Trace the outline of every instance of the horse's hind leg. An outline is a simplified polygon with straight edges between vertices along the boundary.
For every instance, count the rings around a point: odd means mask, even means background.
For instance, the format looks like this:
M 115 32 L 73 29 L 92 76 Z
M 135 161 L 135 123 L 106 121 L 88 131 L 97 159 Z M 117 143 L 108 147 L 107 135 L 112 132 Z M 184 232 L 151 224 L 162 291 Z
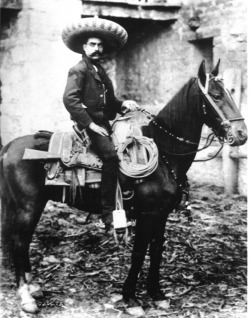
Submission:
M 31 268 L 29 256 L 29 247 L 35 227 L 41 214 L 40 212 L 35 214 L 30 204 L 25 208 L 16 209 L 17 202 L 14 202 L 6 185 L 4 196 L 2 196 L 1 203 L 2 210 L 1 217 L 1 235 L 3 251 L 3 265 L 6 270 L 12 270 L 12 264 L 14 263 L 18 293 L 21 299 L 21 305 L 23 310 L 30 313 L 34 313 L 38 312 L 38 308 L 33 297 L 32 298 L 30 289 L 32 288 L 31 281 Z M 45 201 L 40 207 L 38 206 L 36 212 L 43 211 Z
M 29 249 L 33 234 L 36 226 L 38 222 L 45 205 L 45 201 L 41 204 L 36 204 L 30 200 L 20 207 L 17 210 L 16 218 L 14 224 L 13 236 L 14 242 L 14 264 L 16 272 L 16 276 L 18 288 L 18 293 L 21 299 L 21 303 L 22 309 L 26 312 L 30 313 L 34 313 L 38 312 L 38 308 L 34 299 L 31 294 L 30 285 L 32 280 L 30 260 L 29 253 Z
M 14 202 L 10 202 L 7 198 L 3 197 L 1 197 L 1 236 L 2 262 L 3 270 L 1 274 L 2 275 L 4 275 L 6 269 L 8 271 L 13 271 L 13 246 L 12 227 L 13 229 L 12 221 L 15 209 L 14 204 Z
M 35 228 L 39 220 L 48 198 L 48 194 L 45 190 L 44 182 L 45 172 L 43 165 L 35 161 L 26 161 L 22 159 L 25 148 L 34 148 L 34 139 L 32 135 L 16 139 L 4 147 L 1 152 L 0 169 L 0 180 L 2 201 L 5 206 L 3 210 L 3 218 L 5 222 L 2 226 L 5 236 L 9 230 L 8 235 L 13 244 L 11 245 L 15 269 L 18 288 L 18 294 L 21 296 L 22 308 L 25 312 L 34 313 L 38 311 L 35 301 L 31 294 L 29 285 L 31 280 L 31 268 L 29 256 L 29 248 Z M 11 226 L 5 224 L 9 221 Z

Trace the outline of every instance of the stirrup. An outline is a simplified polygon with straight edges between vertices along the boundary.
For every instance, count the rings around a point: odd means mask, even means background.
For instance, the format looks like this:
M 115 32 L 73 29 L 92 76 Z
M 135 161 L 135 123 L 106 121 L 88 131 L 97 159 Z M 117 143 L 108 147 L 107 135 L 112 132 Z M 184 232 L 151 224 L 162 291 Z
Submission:
M 125 210 L 121 209 L 117 210 L 114 210 L 113 213 L 114 234 L 114 238 L 116 243 L 119 244 L 119 238 L 120 238 L 125 241 L 126 245 L 128 242 L 128 235 L 129 237 L 128 229 L 128 225 L 127 221 L 126 214 Z

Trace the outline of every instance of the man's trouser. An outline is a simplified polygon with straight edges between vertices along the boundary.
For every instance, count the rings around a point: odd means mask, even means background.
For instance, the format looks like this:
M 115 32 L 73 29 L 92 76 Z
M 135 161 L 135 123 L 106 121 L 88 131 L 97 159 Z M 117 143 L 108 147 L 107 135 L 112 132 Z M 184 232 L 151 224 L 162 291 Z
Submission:
M 107 225 L 111 224 L 113 220 L 112 217 L 112 213 L 116 208 L 116 191 L 118 174 L 119 164 L 119 160 L 112 140 L 110 136 L 102 136 L 88 129 L 87 132 L 91 140 L 93 149 L 94 149 L 103 162 L 102 172 L 101 191 L 102 218 L 102 221 Z

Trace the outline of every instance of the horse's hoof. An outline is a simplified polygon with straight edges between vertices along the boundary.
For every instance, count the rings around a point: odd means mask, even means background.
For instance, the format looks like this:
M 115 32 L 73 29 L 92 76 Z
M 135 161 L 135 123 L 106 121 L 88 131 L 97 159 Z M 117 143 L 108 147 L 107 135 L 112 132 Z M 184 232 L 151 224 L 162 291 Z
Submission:
M 37 306 L 35 301 L 29 301 L 31 302 L 21 303 L 21 307 L 24 312 L 31 314 L 37 314 L 39 312 L 39 308 Z
M 141 306 L 140 302 L 139 301 L 136 297 L 137 296 L 132 295 L 134 296 L 123 295 L 123 299 L 127 306 L 128 307 L 136 307 Z
M 150 298 L 154 301 L 161 301 L 166 299 L 166 297 L 162 290 L 160 289 L 156 289 L 158 290 L 148 290 L 147 292 Z
M 30 284 L 28 285 L 29 291 L 31 296 L 36 299 L 43 298 L 43 293 L 40 286 L 37 284 Z
M 18 289 L 17 294 L 21 299 L 21 307 L 23 311 L 27 313 L 34 314 L 38 313 L 39 311 L 38 307 L 37 307 L 35 299 L 32 297 L 29 291 L 29 287 L 28 284 L 24 284 Z

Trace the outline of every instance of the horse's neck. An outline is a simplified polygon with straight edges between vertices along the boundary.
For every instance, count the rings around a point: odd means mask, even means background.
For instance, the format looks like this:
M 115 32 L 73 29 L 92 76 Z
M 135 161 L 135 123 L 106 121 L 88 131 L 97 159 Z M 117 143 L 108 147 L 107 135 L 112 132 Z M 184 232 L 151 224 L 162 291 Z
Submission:
M 160 153 L 164 154 L 168 157 L 170 162 L 181 174 L 185 174 L 193 162 L 200 138 L 203 122 L 203 118 L 201 109 L 198 86 L 194 79 L 191 79 L 159 113 L 155 118 L 155 121 L 149 125 L 149 133 L 156 143 L 159 149 Z M 194 152 L 194 155 L 184 156 L 178 156 L 172 155 L 170 153 L 185 154 L 190 152 Z M 193 142 L 190 144 L 178 140 L 179 138 Z
M 181 89 L 173 98 L 158 114 L 155 118 L 159 125 L 168 130 L 173 134 L 184 139 L 191 139 L 195 141 L 195 142 L 199 141 L 201 130 L 203 123 L 202 109 L 201 105 L 201 101 L 199 97 L 199 91 L 197 81 L 192 77 Z

